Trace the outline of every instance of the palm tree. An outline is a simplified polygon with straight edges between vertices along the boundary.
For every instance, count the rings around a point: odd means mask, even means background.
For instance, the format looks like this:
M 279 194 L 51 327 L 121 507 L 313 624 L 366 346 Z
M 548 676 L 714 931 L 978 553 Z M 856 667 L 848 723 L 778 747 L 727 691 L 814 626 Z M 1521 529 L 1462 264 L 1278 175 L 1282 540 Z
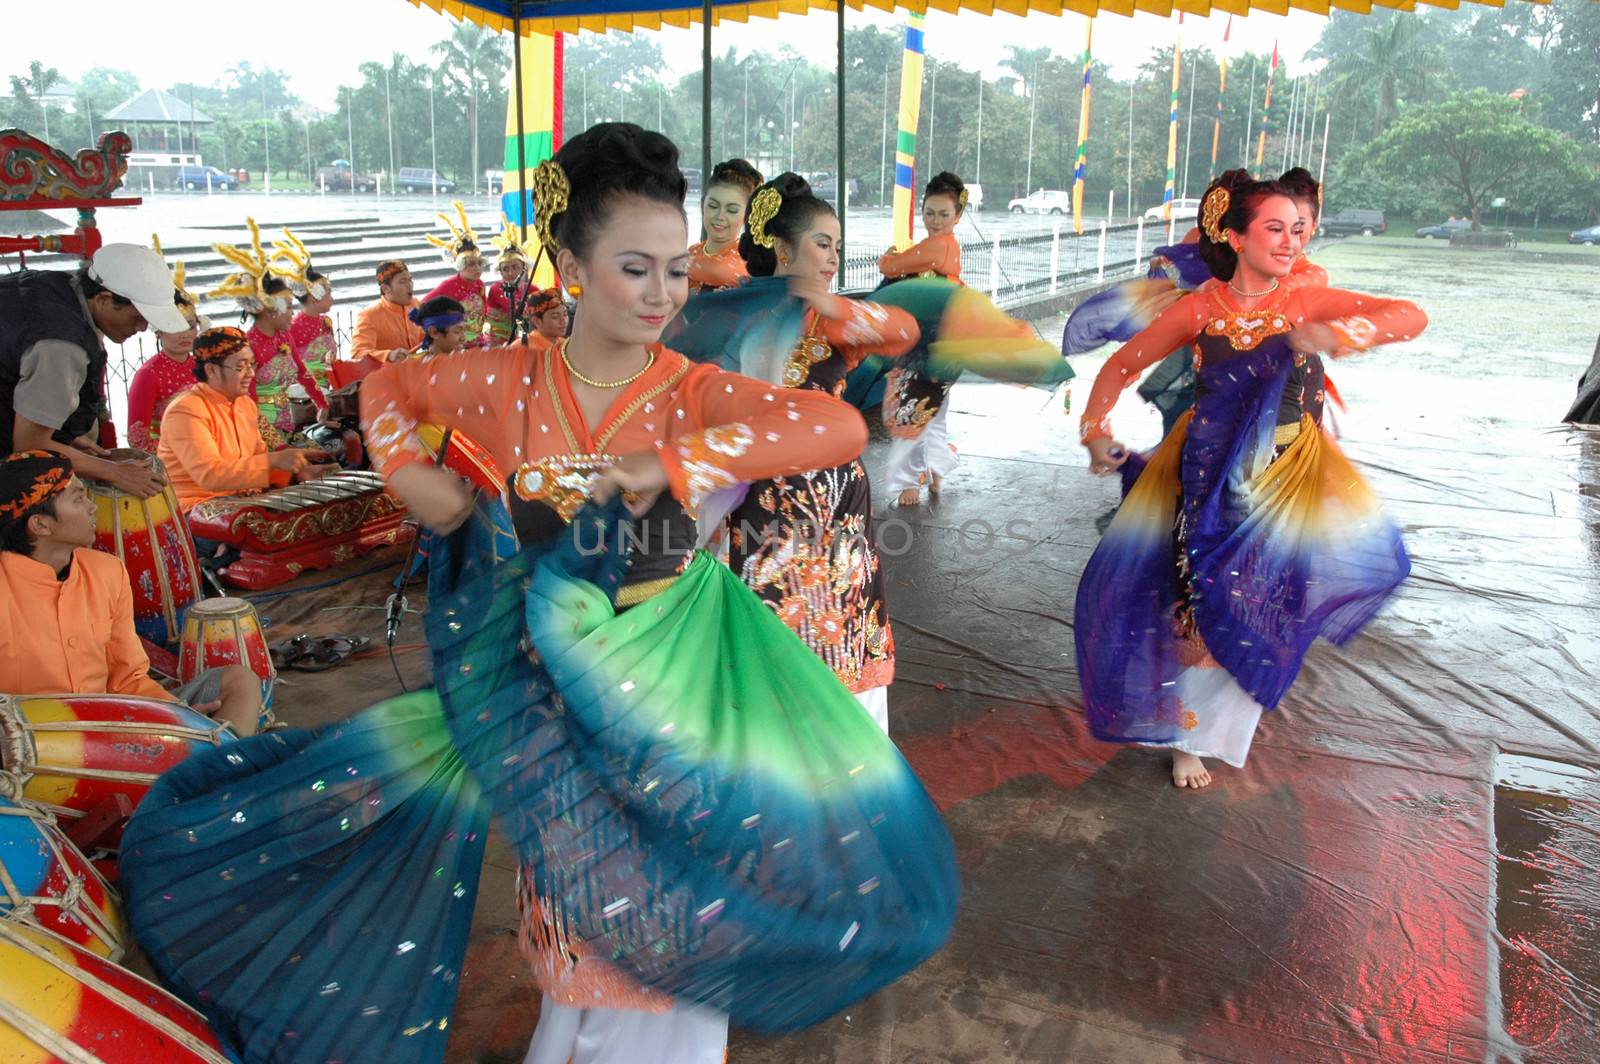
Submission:
M 1030 48 L 1008 45 L 1009 56 L 1001 62 L 1001 66 L 1014 72 L 1022 82 L 1024 96 L 1031 96 L 1034 90 L 1037 73 L 1052 57 L 1053 51 L 1050 47 Z
M 1358 51 L 1340 56 L 1335 61 L 1341 89 L 1354 90 L 1371 87 L 1378 95 L 1378 106 L 1374 118 L 1373 137 L 1381 135 L 1385 125 L 1397 115 L 1401 97 L 1424 97 L 1440 83 L 1444 60 L 1438 47 L 1421 40 L 1427 25 L 1416 15 L 1396 12 L 1384 21 L 1375 22 L 1363 28 Z
M 44 94 L 61 82 L 62 78 L 58 70 L 52 67 L 45 67 L 39 60 L 30 61 L 28 75 L 24 77 L 11 76 L 13 91 L 19 95 L 32 95 L 43 117 L 44 139 L 48 144 L 50 138 L 50 133 L 48 121 L 48 111 L 43 101 Z
M 471 158 L 471 184 L 475 186 L 481 178 L 479 143 L 478 97 L 479 85 L 485 78 L 496 79 L 504 75 L 505 64 L 497 34 L 477 24 L 464 22 L 454 27 L 450 38 L 433 45 L 431 50 L 440 60 L 440 72 L 445 81 L 466 95 L 466 117 L 470 132 Z

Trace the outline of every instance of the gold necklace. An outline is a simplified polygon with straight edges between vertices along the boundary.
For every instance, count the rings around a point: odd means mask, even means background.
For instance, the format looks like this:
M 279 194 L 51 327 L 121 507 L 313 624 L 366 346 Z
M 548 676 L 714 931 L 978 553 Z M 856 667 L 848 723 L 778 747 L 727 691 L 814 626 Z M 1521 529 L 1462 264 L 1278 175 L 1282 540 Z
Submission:
M 647 350 L 647 361 L 639 371 L 625 378 L 612 382 L 605 382 L 593 379 L 578 371 L 569 358 L 566 350 L 567 344 L 564 338 L 560 344 L 560 353 L 562 361 L 571 376 L 592 387 L 609 390 L 624 387 L 641 378 L 652 367 L 654 360 L 654 353 Z
M 1243 298 L 1259 298 L 1268 295 L 1277 290 L 1279 283 L 1278 279 L 1273 279 L 1270 287 L 1264 291 L 1256 292 L 1248 292 L 1238 287 L 1230 280 L 1228 283 L 1228 287 Z

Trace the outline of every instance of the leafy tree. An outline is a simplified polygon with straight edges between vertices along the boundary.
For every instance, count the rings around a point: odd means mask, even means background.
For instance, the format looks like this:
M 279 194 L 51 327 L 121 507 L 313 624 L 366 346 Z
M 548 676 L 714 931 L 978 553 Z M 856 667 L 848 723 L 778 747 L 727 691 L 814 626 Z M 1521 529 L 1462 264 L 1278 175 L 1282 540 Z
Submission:
M 43 100 L 44 95 L 64 80 L 57 69 L 44 66 L 38 59 L 30 62 L 27 75 L 20 77 L 12 75 L 10 79 L 14 97 L 31 99 L 37 109 L 33 112 L 42 120 L 45 141 L 50 142 L 50 128 L 49 111 Z
M 1545 90 L 1541 95 L 1553 125 L 1590 145 L 1600 145 L 1600 4 L 1578 0 L 1556 0 L 1550 7 L 1558 21 L 1548 49 L 1550 70 Z
M 1343 87 L 1371 86 L 1377 91 L 1378 105 L 1373 126 L 1373 137 L 1381 135 L 1386 124 L 1398 114 L 1402 99 L 1425 98 L 1440 85 L 1444 60 L 1440 48 L 1426 40 L 1426 23 L 1415 15 L 1397 12 L 1384 19 L 1370 18 L 1362 29 L 1357 49 L 1339 52 L 1330 62 L 1331 72 Z
M 468 169 L 474 183 L 482 172 L 480 165 L 480 85 L 500 85 L 511 62 L 510 47 L 500 35 L 474 23 L 462 23 L 455 26 L 449 38 L 433 45 L 431 52 L 439 59 L 438 70 L 440 77 L 465 100 L 465 119 L 470 141 L 470 161 Z
M 1350 162 L 1355 174 L 1368 173 L 1390 182 L 1450 191 L 1473 220 L 1474 229 L 1479 227 L 1483 210 L 1495 196 L 1516 199 L 1537 175 L 1555 175 L 1572 182 L 1592 181 L 1573 140 L 1528 118 L 1516 101 L 1478 89 L 1439 102 L 1410 107 L 1390 129 Z

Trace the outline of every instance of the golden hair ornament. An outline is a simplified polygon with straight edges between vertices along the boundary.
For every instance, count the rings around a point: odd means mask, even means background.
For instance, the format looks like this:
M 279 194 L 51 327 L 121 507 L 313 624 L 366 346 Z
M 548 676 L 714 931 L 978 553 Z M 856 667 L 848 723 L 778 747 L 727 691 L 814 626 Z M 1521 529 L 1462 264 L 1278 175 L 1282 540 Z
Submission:
M 1207 193 L 1201 205 L 1201 228 L 1208 239 L 1217 244 L 1224 243 L 1223 231 L 1220 222 L 1231 206 L 1231 194 L 1227 188 L 1219 186 Z
M 769 249 L 774 246 L 774 237 L 766 231 L 766 227 L 779 212 L 782 205 L 782 195 L 775 187 L 767 186 L 759 191 L 751 201 L 748 209 L 747 222 L 752 242 L 758 246 Z
M 959 210 L 963 211 L 967 208 L 969 201 L 969 193 L 966 187 L 962 187 L 958 197 L 958 206 Z
M 452 237 L 448 240 L 427 233 L 426 240 L 435 247 L 440 248 L 446 261 L 455 264 L 466 254 L 477 249 L 477 235 L 470 227 L 464 205 L 461 201 L 451 201 L 458 219 L 453 219 L 442 213 L 437 216 L 449 229 Z
M 566 211 L 570 203 L 571 187 L 563 168 L 553 159 L 541 161 L 531 176 L 531 187 L 535 216 L 535 231 L 549 258 L 553 263 L 557 250 L 554 229 L 554 220 Z
M 213 248 L 238 270 L 206 294 L 207 298 L 233 298 L 245 312 L 287 311 L 292 305 L 292 294 L 288 289 L 274 294 L 267 293 L 264 286 L 266 279 L 273 275 L 282 276 L 281 272 L 273 267 L 263 247 L 259 227 L 253 218 L 246 218 L 251 237 L 250 250 L 246 250 L 221 243 L 214 243 Z
M 311 255 L 305 244 L 286 227 L 283 231 L 283 238 L 275 242 L 271 261 L 284 263 L 277 270 L 297 296 L 309 296 L 313 299 L 322 299 L 330 290 L 328 284 L 323 280 L 311 281 L 308 276 L 312 269 Z

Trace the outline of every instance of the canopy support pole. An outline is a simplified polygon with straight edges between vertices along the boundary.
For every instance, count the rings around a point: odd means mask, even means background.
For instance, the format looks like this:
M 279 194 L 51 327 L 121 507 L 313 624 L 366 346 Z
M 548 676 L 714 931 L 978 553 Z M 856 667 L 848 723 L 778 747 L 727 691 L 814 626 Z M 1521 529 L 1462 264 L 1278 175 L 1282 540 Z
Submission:
M 712 65 L 713 61 L 712 44 L 713 0 L 704 0 L 702 12 L 703 22 L 702 53 L 703 76 L 702 81 L 702 157 L 701 178 L 703 195 L 712 170 Z
M 528 208 L 526 184 L 526 145 L 521 51 L 522 37 L 521 17 L 523 0 L 511 0 L 514 67 L 514 85 L 517 131 L 517 166 L 518 214 L 520 226 L 519 242 L 525 243 L 527 236 Z M 558 99 L 554 105 L 558 111 L 562 105 Z M 505 191 L 505 183 L 503 179 L 501 191 Z
M 840 227 L 840 246 L 846 249 L 845 238 L 846 216 L 848 203 L 847 180 L 845 171 L 846 161 L 845 95 L 846 87 L 845 28 L 846 0 L 836 0 L 837 12 L 836 93 L 836 169 L 835 180 L 838 218 Z M 839 280 L 843 288 L 845 273 L 843 257 L 841 252 Z

